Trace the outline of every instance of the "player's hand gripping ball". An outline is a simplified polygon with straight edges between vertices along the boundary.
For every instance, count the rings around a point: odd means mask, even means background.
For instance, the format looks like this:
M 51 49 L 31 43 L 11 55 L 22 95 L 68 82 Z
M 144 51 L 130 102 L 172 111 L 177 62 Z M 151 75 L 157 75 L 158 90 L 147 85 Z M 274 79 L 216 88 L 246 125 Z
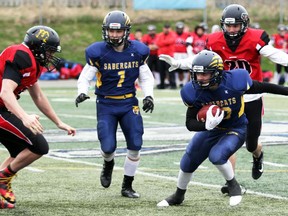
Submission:
M 204 122 L 206 122 L 207 113 L 208 109 L 212 106 L 212 115 L 215 116 L 217 112 L 218 108 L 219 109 L 219 113 L 221 112 L 221 108 L 219 106 L 215 105 L 206 105 L 202 107 L 198 112 L 196 117 L 197 119 L 197 121 Z

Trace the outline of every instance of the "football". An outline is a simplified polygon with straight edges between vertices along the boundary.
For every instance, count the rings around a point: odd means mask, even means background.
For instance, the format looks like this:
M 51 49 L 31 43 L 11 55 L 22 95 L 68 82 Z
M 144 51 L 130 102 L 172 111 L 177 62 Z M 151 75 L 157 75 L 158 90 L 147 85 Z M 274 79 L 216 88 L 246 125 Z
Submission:
M 198 112 L 196 117 L 197 119 L 197 121 L 205 122 L 206 120 L 206 114 L 209 108 L 212 106 L 212 112 L 213 116 L 215 116 L 217 112 L 217 111 L 219 108 L 221 112 L 221 108 L 219 106 L 215 105 L 206 105 L 202 107 Z

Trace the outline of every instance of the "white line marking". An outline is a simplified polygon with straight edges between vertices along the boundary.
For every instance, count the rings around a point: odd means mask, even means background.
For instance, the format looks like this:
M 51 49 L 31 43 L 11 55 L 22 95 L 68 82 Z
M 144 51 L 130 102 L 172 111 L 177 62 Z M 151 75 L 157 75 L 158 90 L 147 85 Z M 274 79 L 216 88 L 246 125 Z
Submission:
M 268 198 L 272 198 L 282 200 L 287 200 L 288 202 L 288 197 L 284 197 L 276 195 L 263 193 L 250 190 L 247 190 L 246 193 L 247 193 L 264 197 Z M 171 177 L 163 176 L 155 174 L 145 172 L 141 171 L 138 170 L 137 173 L 142 175 L 165 180 L 173 181 L 177 182 L 177 177 Z M 83 164 L 100 167 L 102 167 L 102 164 L 93 163 L 89 162 L 80 161 L 71 159 L 57 158 L 52 157 L 48 155 L 46 155 L 44 156 L 53 159 L 69 162 Z M 208 184 L 199 182 L 195 182 L 191 181 L 189 184 L 207 187 L 211 188 L 215 188 L 219 189 L 223 186 L 218 185 Z M 121 170 L 124 168 L 115 166 L 114 169 Z
M 33 172 L 45 172 L 45 170 L 43 170 L 31 167 L 26 167 L 23 169 L 26 169 Z
M 268 162 L 262 162 L 266 165 L 268 165 L 276 167 L 288 167 L 288 165 L 276 163 Z
M 44 157 L 50 158 L 56 160 L 64 161 L 69 162 L 83 164 L 100 167 L 102 167 L 102 164 L 93 163 L 89 162 L 75 160 L 71 159 L 59 158 L 52 157 L 48 155 L 44 155 Z M 288 197 L 284 197 L 276 195 L 263 193 L 250 190 L 247 190 L 246 193 L 247 193 L 264 197 L 269 198 L 277 199 L 282 200 L 288 200 Z M 177 177 L 173 177 L 161 176 L 156 174 L 148 173 L 141 171 L 138 170 L 137 173 L 142 175 L 165 180 L 173 181 L 177 182 Z M 219 189 L 223 186 L 217 185 L 209 184 L 198 182 L 194 182 L 192 181 L 188 184 L 202 186 L 211 188 L 215 188 Z M 115 166 L 114 169 L 121 170 L 124 168 Z M 1 151 L 5 150 L 7 149 L 1 148 L 0 149 Z M 37 170 L 39 169 L 32 168 L 32 169 Z

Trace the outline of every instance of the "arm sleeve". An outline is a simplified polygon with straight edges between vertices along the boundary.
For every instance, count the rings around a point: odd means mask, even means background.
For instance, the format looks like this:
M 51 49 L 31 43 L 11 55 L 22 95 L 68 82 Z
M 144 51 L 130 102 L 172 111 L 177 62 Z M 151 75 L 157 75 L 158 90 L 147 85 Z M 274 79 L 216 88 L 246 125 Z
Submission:
M 199 110 L 193 107 L 189 107 L 187 110 L 186 115 L 186 128 L 190 131 L 205 131 L 205 123 L 197 121 L 196 116 Z
M 22 76 L 19 72 L 15 64 L 14 64 L 9 61 L 7 61 L 5 65 L 5 67 L 3 75 L 3 79 L 10 79 L 17 83 L 19 85 L 20 85 L 22 77 Z
M 284 66 L 288 66 L 288 54 L 279 49 L 277 49 L 274 47 L 270 45 L 267 45 L 260 49 L 259 53 L 263 56 L 267 57 L 269 59 L 273 62 L 277 64 L 280 64 Z
M 96 73 L 99 70 L 96 67 L 86 64 L 83 69 L 78 79 L 77 83 L 78 91 L 78 95 L 82 93 L 87 94 L 88 94 L 89 87 L 90 85 L 90 81 L 94 78 Z
M 140 66 L 139 71 L 139 76 L 138 78 L 139 84 L 144 94 L 144 97 L 148 96 L 152 96 L 150 97 L 154 98 L 153 92 L 154 84 L 154 77 L 150 69 L 147 64 L 143 64 L 145 65 Z
M 250 89 L 245 92 L 245 94 L 252 94 L 265 93 L 269 93 L 283 95 L 288 95 L 288 88 L 286 87 L 274 84 L 265 82 L 260 82 L 253 80 L 253 84 L 250 88 Z

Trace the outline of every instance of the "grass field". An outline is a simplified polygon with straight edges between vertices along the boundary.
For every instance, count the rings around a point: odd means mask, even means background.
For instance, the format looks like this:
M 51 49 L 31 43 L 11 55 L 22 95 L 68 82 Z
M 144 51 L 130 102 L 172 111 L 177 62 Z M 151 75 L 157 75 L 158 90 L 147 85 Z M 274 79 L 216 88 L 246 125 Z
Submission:
M 45 135 L 50 143 L 50 153 L 18 173 L 17 177 L 13 182 L 13 188 L 17 198 L 17 205 L 15 209 L 9 210 L 0 210 L 0 215 L 30 216 L 52 216 L 131 215 L 135 216 L 188 215 L 233 215 L 288 215 L 288 164 L 287 160 L 288 152 L 288 116 L 287 112 L 288 104 L 288 98 L 281 96 L 265 95 L 265 112 L 263 129 L 261 140 L 264 146 L 265 156 L 265 170 L 263 175 L 257 182 L 251 178 L 251 154 L 243 147 L 236 153 L 238 158 L 236 172 L 238 181 L 245 186 L 248 190 L 239 206 L 233 208 L 229 207 L 228 197 L 221 194 L 220 188 L 224 180 L 218 171 L 209 161 L 205 161 L 195 173 L 186 195 L 183 205 L 161 209 L 156 207 L 157 203 L 175 191 L 180 159 L 184 151 L 186 144 L 193 135 L 184 126 L 186 108 L 180 99 L 178 90 L 155 90 L 155 111 L 151 114 L 142 113 L 145 126 L 144 142 L 140 166 L 134 182 L 134 187 L 142 196 L 138 199 L 129 199 L 121 197 L 120 193 L 123 174 L 123 167 L 125 151 L 125 142 L 120 130 L 118 132 L 118 148 L 116 160 L 116 165 L 111 186 L 107 190 L 101 187 L 99 179 L 102 163 L 102 159 L 99 154 L 99 145 L 95 129 L 96 122 L 95 113 L 95 97 L 92 89 L 90 93 L 91 99 L 75 108 L 74 101 L 77 94 L 76 82 L 72 81 L 59 82 L 53 87 L 42 81 L 44 91 L 62 120 L 77 128 L 77 135 L 73 138 L 66 136 L 65 132 L 60 131 L 40 113 L 42 123 L 46 129 Z M 39 113 L 27 93 L 23 93 L 20 101 L 23 107 L 30 113 Z M 0 146 L 0 162 L 7 156 L 6 150 Z M 142 102 L 142 93 L 138 92 L 138 97 Z

